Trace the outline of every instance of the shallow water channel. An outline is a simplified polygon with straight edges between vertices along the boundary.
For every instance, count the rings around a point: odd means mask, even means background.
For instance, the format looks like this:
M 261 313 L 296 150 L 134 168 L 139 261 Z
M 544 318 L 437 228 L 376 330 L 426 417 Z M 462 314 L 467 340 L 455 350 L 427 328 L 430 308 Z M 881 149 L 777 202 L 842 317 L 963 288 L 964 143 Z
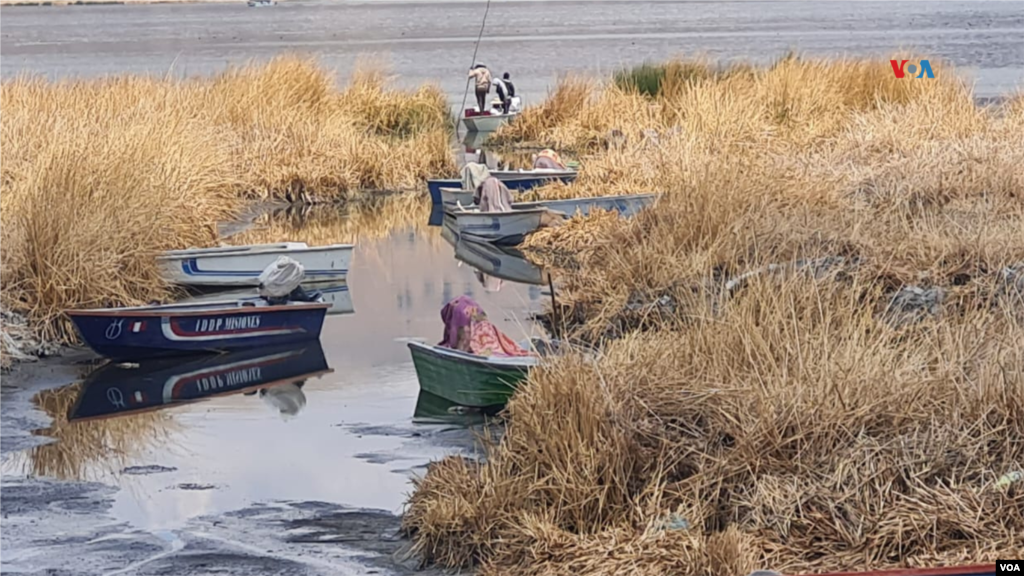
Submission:
M 32 420 L 33 405 L 43 409 L 52 420 L 34 431 L 36 437 L 54 438 L 56 442 L 21 450 L 34 441 L 4 433 L 4 573 L 67 568 L 70 554 L 85 554 L 78 560 L 102 569 L 85 573 L 111 573 L 107 568 L 141 565 L 128 571 L 141 574 L 158 567 L 152 559 L 158 555 L 170 571 L 183 568 L 167 558 L 189 553 L 197 518 L 215 519 L 206 527 L 227 525 L 222 515 L 281 502 L 304 503 L 312 517 L 325 515 L 328 505 L 400 514 L 413 474 L 422 474 L 430 460 L 472 448 L 483 416 L 450 410 L 443 400 L 421 397 L 406 342 L 411 337 L 437 342 L 443 333 L 439 310 L 452 297 L 466 293 L 482 304 L 495 323 L 516 340 L 541 331 L 529 318 L 547 299 L 540 286 L 520 284 L 483 274 L 468 263 L 487 255 L 458 254 L 439 228 L 427 225 L 429 200 L 425 196 L 387 201 L 351 214 L 337 208 L 319 208 L 306 215 L 290 211 L 259 217 L 250 229 L 228 239 L 233 243 L 292 240 L 317 244 L 354 241 L 357 246 L 347 284 L 330 291 L 334 306 L 324 325 L 319 348 L 296 356 L 281 374 L 306 381 L 299 387 L 289 381 L 270 389 L 274 393 L 230 393 L 191 403 L 167 404 L 132 413 L 130 404 L 149 392 L 133 392 L 130 382 L 113 399 L 106 390 L 113 377 L 131 382 L 131 368 L 109 367 L 97 376 L 84 354 L 22 367 L 4 379 L 3 415 L 6 430 Z M 140 538 L 154 548 L 137 559 L 123 558 L 108 565 L 94 544 L 115 537 L 138 548 Z M 190 383 L 213 392 L 219 386 L 238 391 L 247 377 L 258 383 L 261 374 L 242 370 Z M 87 515 L 87 529 L 72 544 L 62 543 L 67 515 Z M 159 394 L 162 383 L 198 372 L 184 360 L 153 376 Z M 217 538 L 237 546 L 259 527 L 246 525 Z M 101 494 L 66 496 L 67 486 L 91 486 Z M 97 522 L 120 525 L 114 536 L 90 527 Z M 306 565 L 309 553 L 301 553 L 302 573 L 317 573 L 323 566 Z M 63 503 L 83 499 L 97 506 L 62 509 Z M 67 422 L 67 414 L 76 411 L 99 419 Z M 44 478 L 64 481 L 61 488 L 41 483 Z M 329 562 L 330 572 L 345 573 Z M 211 568 L 226 559 L 210 559 Z M 385 524 L 391 534 L 396 521 Z

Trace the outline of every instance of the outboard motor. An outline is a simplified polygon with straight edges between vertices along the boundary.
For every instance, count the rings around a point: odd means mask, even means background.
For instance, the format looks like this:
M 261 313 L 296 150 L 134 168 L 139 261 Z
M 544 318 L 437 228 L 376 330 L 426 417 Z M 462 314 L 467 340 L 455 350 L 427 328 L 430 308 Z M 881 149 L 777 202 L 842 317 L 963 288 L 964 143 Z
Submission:
M 304 278 L 304 268 L 300 263 L 286 256 L 281 256 L 263 271 L 259 278 L 259 293 L 269 304 L 276 305 L 284 304 L 290 301 L 307 302 L 319 301 L 322 295 L 319 291 L 307 292 L 299 285 Z

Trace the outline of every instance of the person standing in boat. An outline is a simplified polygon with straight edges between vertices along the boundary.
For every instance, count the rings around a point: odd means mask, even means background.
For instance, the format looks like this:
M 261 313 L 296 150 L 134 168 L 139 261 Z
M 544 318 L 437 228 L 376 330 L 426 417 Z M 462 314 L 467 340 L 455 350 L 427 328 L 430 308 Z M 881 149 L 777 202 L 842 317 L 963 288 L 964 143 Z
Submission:
M 488 110 L 486 101 L 492 84 L 491 72 L 482 64 L 477 64 L 469 73 L 469 78 L 475 79 L 475 93 L 478 105 L 478 111 L 483 114 Z
M 494 81 L 496 91 L 502 103 L 503 114 L 509 114 L 513 98 L 515 97 L 515 88 L 510 79 L 510 74 L 506 71 L 501 78 Z

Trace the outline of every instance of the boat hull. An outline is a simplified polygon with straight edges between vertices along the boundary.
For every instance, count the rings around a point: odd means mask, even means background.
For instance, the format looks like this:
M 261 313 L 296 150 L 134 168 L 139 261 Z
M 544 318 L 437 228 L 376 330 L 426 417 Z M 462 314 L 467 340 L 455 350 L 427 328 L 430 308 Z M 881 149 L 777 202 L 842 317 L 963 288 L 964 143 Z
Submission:
M 531 189 L 557 180 L 566 183 L 570 183 L 576 179 L 577 175 L 576 171 L 492 171 L 491 174 L 503 182 L 511 191 L 522 191 Z M 426 181 L 433 205 L 440 205 L 444 204 L 441 188 L 449 188 L 461 191 L 462 181 L 458 179 L 436 179 Z
M 100 310 L 81 310 L 68 313 L 85 343 L 98 354 L 116 360 L 132 360 L 182 354 L 226 351 L 288 344 L 318 339 L 328 307 L 327 303 L 298 303 L 275 306 L 246 306 L 225 304 L 204 306 L 178 305 Z
M 354 248 L 351 244 L 321 247 L 283 247 L 271 246 L 245 247 L 236 251 L 225 249 L 178 251 L 164 254 L 157 259 L 160 273 L 169 282 L 185 286 L 202 286 L 235 287 L 258 286 L 260 274 L 281 256 L 286 256 L 299 262 L 304 268 L 304 283 L 325 282 L 339 282 L 346 279 Z
M 460 238 L 475 241 L 489 242 L 499 245 L 516 245 L 522 242 L 526 236 L 540 228 L 546 208 L 532 210 L 514 210 L 510 212 L 456 212 L 452 214 L 455 221 L 455 230 Z
M 535 360 L 531 358 L 517 359 L 502 359 L 498 361 L 482 357 L 465 354 L 435 346 L 412 342 L 409 346 L 421 390 L 458 405 L 481 408 L 505 405 L 521 381 L 525 379 Z
M 476 116 L 466 117 L 463 118 L 463 123 L 468 131 L 473 132 L 494 132 L 504 124 L 513 120 L 517 115 L 515 112 L 510 114 L 494 115 L 489 115 L 485 114 Z
M 195 402 L 213 397 L 240 393 L 320 376 L 332 372 L 327 363 L 320 342 L 315 340 L 305 343 L 211 355 L 143 360 L 136 368 L 126 368 L 116 364 L 108 364 L 87 376 L 71 413 L 70 420 L 88 420 L 115 417 Z

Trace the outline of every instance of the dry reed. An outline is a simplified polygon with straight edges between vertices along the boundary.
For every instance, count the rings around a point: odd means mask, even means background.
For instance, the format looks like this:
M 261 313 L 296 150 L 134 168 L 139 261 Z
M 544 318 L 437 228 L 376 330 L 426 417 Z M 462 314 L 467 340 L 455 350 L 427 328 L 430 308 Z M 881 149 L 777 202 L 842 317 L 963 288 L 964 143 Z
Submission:
M 573 255 L 562 276 L 558 313 L 577 337 L 603 345 L 599 360 L 570 355 L 536 369 L 508 406 L 506 434 L 479 463 L 453 458 L 437 463 L 417 486 L 404 521 L 425 564 L 477 567 L 483 575 L 674 574 L 741 576 L 758 567 L 790 573 L 986 562 L 1024 552 L 1024 485 L 994 486 L 1001 475 L 1024 468 L 1024 198 L 1024 108 L 1018 98 L 997 109 L 981 109 L 948 67 L 933 81 L 895 81 L 886 62 L 811 62 L 788 57 L 769 69 L 702 75 L 663 85 L 655 97 L 613 87 L 598 93 L 559 126 L 520 127 L 517 137 L 591 150 L 573 192 L 596 195 L 600 190 L 662 191 L 658 205 L 629 221 L 584 218 L 527 240 L 528 250 Z
M 444 95 L 437 87 L 425 86 L 412 93 L 389 89 L 384 74 L 363 68 L 347 87 L 339 91 L 332 76 L 310 60 L 290 56 L 229 70 L 212 78 L 167 79 L 132 76 L 53 82 L 23 76 L 2 83 L 2 144 L 5 156 L 0 176 L 4 248 L 0 265 L 3 309 L 25 314 L 44 340 L 70 342 L 76 337 L 63 312 L 67 308 L 137 304 L 166 298 L 169 289 L 156 272 L 154 255 L 168 249 L 210 245 L 216 241 L 215 224 L 235 216 L 243 199 L 341 200 L 368 189 L 410 189 L 428 177 L 455 174 L 450 138 L 451 127 Z

